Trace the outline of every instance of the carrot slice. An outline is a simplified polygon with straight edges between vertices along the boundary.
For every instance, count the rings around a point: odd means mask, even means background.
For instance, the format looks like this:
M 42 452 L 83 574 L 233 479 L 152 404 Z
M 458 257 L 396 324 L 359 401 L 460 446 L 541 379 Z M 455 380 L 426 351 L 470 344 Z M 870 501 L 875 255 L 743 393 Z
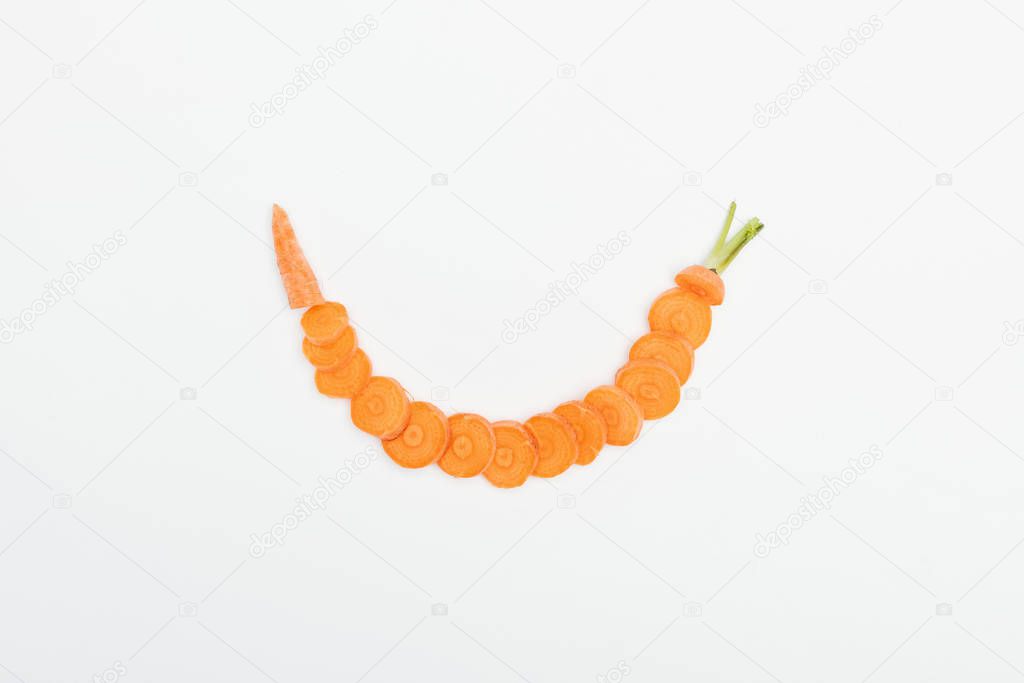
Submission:
M 327 302 L 310 307 L 302 316 L 301 324 L 310 342 L 317 345 L 327 345 L 337 340 L 349 325 L 347 310 L 342 304 L 335 302 Z
M 678 288 L 674 288 L 663 293 L 656 299 L 649 312 L 649 322 L 651 330 L 672 332 L 686 338 L 695 349 L 702 345 L 709 334 L 711 326 L 711 308 L 692 292 Z
M 335 368 L 348 361 L 356 351 L 357 345 L 357 339 L 354 327 L 348 325 L 338 339 L 326 345 L 318 345 L 311 342 L 308 337 L 303 339 L 302 349 L 304 354 L 311 364 L 318 369 L 329 370 Z
M 636 341 L 630 350 L 629 356 L 630 360 L 651 359 L 659 360 L 669 365 L 679 378 L 680 384 L 685 384 L 691 373 L 693 364 L 693 348 L 684 337 L 670 332 L 656 331 L 643 336 Z
M 643 412 L 640 406 L 632 396 L 618 386 L 604 385 L 591 390 L 584 399 L 584 403 L 595 410 L 603 417 L 607 427 L 607 443 L 611 445 L 622 446 L 632 443 L 639 436 L 643 423 Z
M 591 408 L 581 401 L 570 401 L 557 406 L 553 412 L 568 421 L 573 429 L 578 448 L 578 453 L 576 464 L 583 465 L 591 464 L 606 442 L 608 429 L 604 419 L 599 412 Z
M 526 481 L 534 470 L 538 460 L 538 448 L 531 434 L 521 423 L 514 421 L 503 421 L 492 424 L 496 440 L 496 452 L 492 461 L 483 472 L 484 477 L 494 486 L 502 488 L 512 488 L 520 486 Z
M 395 380 L 389 377 L 375 376 L 370 378 L 366 385 L 351 401 L 350 410 L 353 424 L 361 430 L 384 440 L 393 439 L 403 432 L 411 420 L 411 408 L 409 399 L 403 387 Z
M 304 308 L 324 303 L 324 299 L 321 293 L 314 274 L 298 242 L 286 212 L 275 203 L 273 209 L 272 230 L 278 267 L 291 309 Z
M 358 349 L 349 360 L 335 368 L 328 370 L 317 370 L 315 374 L 315 382 L 319 391 L 328 396 L 338 398 L 352 398 L 365 387 L 372 373 L 372 365 L 369 359 L 362 350 Z
M 538 459 L 532 475 L 545 478 L 553 477 L 563 472 L 576 462 L 579 452 L 573 428 L 566 419 L 554 413 L 543 413 L 527 419 L 525 426 L 536 442 L 538 449 Z
M 680 399 L 680 383 L 678 377 L 668 364 L 651 358 L 627 362 L 616 374 L 616 384 L 632 396 L 642 408 L 645 419 L 658 419 L 667 415 L 677 406 Z
M 675 281 L 678 287 L 693 292 L 705 303 L 711 306 L 719 305 L 723 302 L 725 294 L 725 286 L 720 276 L 715 272 L 706 267 L 698 265 L 691 265 L 683 270 L 676 276 Z
M 447 448 L 449 437 L 448 420 L 443 412 L 433 404 L 417 401 L 410 404 L 410 417 L 408 425 L 396 438 L 382 441 L 384 450 L 398 465 L 408 468 L 421 468 L 437 462 Z
M 437 462 L 442 470 L 455 477 L 466 478 L 476 476 L 485 470 L 493 459 L 496 451 L 496 436 L 491 423 L 479 415 L 462 413 L 451 416 L 448 421 L 450 436 L 448 448 Z

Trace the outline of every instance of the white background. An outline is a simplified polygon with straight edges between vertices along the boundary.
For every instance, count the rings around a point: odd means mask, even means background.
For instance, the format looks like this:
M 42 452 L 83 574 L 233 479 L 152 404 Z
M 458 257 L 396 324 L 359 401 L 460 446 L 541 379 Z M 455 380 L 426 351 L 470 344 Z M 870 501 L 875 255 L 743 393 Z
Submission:
M 1024 486 L 1022 240 L 1024 7 L 1012 0 L 935 2 L 515 2 L 500 0 L 287 3 L 262 0 L 0 3 L 0 274 L 0 319 L 35 318 L 0 353 L 0 681 L 280 681 L 619 681 L 794 681 L 1015 681 L 1024 678 Z M 325 478 L 375 443 L 350 425 L 345 403 L 320 397 L 299 348 L 298 312 L 287 310 L 269 244 L 272 201 L 287 208 L 328 296 L 346 303 L 377 372 L 399 378 L 415 397 L 496 418 L 524 419 L 609 380 L 646 324 L 647 306 L 681 267 L 703 259 L 731 199 L 768 226 L 726 274 L 728 294 L 689 385 L 699 391 L 628 449 L 607 448 L 594 464 L 510 492 L 429 470 L 404 472 L 382 455 L 261 559 L 250 556 L 250 535 L 266 533 Z M 622 230 L 631 244 L 514 344 L 501 341 L 502 324 L 530 312 L 546 291 Z M 811 494 L 874 444 L 883 457 L 766 558 L 754 555 L 755 535 L 776 529 Z M 249 113 L 369 14 L 377 27 L 321 79 L 256 128 Z M 755 105 L 769 102 L 873 14 L 883 26 L 766 127 L 754 126 Z M 127 242 L 56 302 L 33 306 L 47 287 L 119 230 Z

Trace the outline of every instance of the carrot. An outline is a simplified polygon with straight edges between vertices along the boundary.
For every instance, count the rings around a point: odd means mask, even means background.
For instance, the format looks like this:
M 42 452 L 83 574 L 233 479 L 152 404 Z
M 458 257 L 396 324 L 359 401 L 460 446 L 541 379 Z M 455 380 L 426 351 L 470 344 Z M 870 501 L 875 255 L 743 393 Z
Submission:
M 335 302 L 326 302 L 309 308 L 303 315 L 301 319 L 301 324 L 310 342 L 321 346 L 330 344 L 338 339 L 349 325 L 347 310 L 342 304 Z
M 384 440 L 394 439 L 405 430 L 411 418 L 411 408 L 409 399 L 403 387 L 395 380 L 389 377 L 375 376 L 370 378 L 365 386 L 351 401 L 350 410 L 353 424 L 361 430 Z
M 599 412 L 591 408 L 581 401 L 570 401 L 557 406 L 553 412 L 568 421 L 573 429 L 578 448 L 578 453 L 576 464 L 583 465 L 591 464 L 606 442 L 608 429 L 604 419 Z
M 639 436 L 643 423 L 643 412 L 640 406 L 633 397 L 621 388 L 611 385 L 604 385 L 591 390 L 584 399 L 584 403 L 596 411 L 603 417 L 607 427 L 607 433 L 606 442 L 611 445 L 622 446 L 632 443 Z
M 450 439 L 448 447 L 437 463 L 441 469 L 452 476 L 463 478 L 473 477 L 484 471 L 493 460 L 496 450 L 496 436 L 491 423 L 479 415 L 462 413 L 451 416 L 448 421 L 450 433 Z
M 579 451 L 572 426 L 566 419 L 554 413 L 543 413 L 527 419 L 525 426 L 536 442 L 538 450 L 538 459 L 533 471 L 534 476 L 546 478 L 555 476 L 563 472 L 576 462 Z
M 684 269 L 676 276 L 675 281 L 678 287 L 692 292 L 705 303 L 711 306 L 719 305 L 723 302 L 725 294 L 725 286 L 720 276 L 715 272 L 703 266 L 697 265 L 691 265 Z
M 407 468 L 420 468 L 436 463 L 446 449 L 449 439 L 448 420 L 444 413 L 434 405 L 426 402 L 415 401 L 410 404 L 410 419 L 405 429 L 394 439 L 383 440 L 382 444 L 385 451 L 398 465 Z
M 671 367 L 662 361 L 651 359 L 643 359 L 628 362 L 617 372 L 615 383 L 633 397 L 642 409 L 645 419 L 658 419 L 667 415 L 678 405 L 680 398 L 680 380 Z
M 694 349 L 703 344 L 709 334 L 711 326 L 711 313 L 710 306 L 702 301 L 697 295 L 690 291 L 677 288 L 662 293 L 656 300 L 649 311 L 649 324 L 652 331 L 661 331 L 674 333 L 687 339 Z
M 685 338 L 670 332 L 656 331 L 643 336 L 636 341 L 630 350 L 629 355 L 630 360 L 651 359 L 659 360 L 669 365 L 679 378 L 680 384 L 685 384 L 691 373 L 693 364 L 693 348 Z
M 286 212 L 275 203 L 273 209 L 272 229 L 277 263 L 290 306 L 292 309 L 303 308 L 324 303 L 316 278 L 300 247 Z
M 318 345 L 311 342 L 308 337 L 303 339 L 302 349 L 304 354 L 311 364 L 318 369 L 328 370 L 333 369 L 348 361 L 357 350 L 357 339 L 354 327 L 348 325 L 337 340 L 325 345 Z
M 315 374 L 315 382 L 319 391 L 328 396 L 338 398 L 352 398 L 364 388 L 369 380 L 372 373 L 372 365 L 369 359 L 362 350 L 358 349 L 349 360 L 338 366 L 329 370 L 317 370 Z
M 512 488 L 520 486 L 526 481 L 534 470 L 538 460 L 538 448 L 531 434 L 521 423 L 514 421 L 503 421 L 492 424 L 496 440 L 496 450 L 494 458 L 483 472 L 484 477 L 493 485 L 500 488 Z

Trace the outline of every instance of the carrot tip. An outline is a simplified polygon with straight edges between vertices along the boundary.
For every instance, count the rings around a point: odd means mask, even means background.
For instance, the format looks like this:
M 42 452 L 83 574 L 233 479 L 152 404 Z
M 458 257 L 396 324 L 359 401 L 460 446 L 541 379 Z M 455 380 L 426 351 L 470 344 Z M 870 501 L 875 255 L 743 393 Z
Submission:
M 288 216 L 284 209 L 275 203 L 273 207 L 272 232 L 279 271 L 291 308 L 305 308 L 324 303 L 324 299 L 322 295 L 314 273 L 305 257 L 296 237 Z

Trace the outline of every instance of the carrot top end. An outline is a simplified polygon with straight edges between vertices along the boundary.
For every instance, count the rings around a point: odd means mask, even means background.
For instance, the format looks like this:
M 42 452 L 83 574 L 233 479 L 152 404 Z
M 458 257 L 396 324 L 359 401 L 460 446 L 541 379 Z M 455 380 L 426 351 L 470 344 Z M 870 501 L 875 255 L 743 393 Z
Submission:
M 736 203 L 732 202 L 723 228 L 715 245 L 712 249 L 704 263 L 705 267 L 719 274 L 723 272 L 745 246 L 756 237 L 759 232 L 764 228 L 764 224 L 756 217 L 751 219 L 730 238 L 729 234 L 736 210 Z

